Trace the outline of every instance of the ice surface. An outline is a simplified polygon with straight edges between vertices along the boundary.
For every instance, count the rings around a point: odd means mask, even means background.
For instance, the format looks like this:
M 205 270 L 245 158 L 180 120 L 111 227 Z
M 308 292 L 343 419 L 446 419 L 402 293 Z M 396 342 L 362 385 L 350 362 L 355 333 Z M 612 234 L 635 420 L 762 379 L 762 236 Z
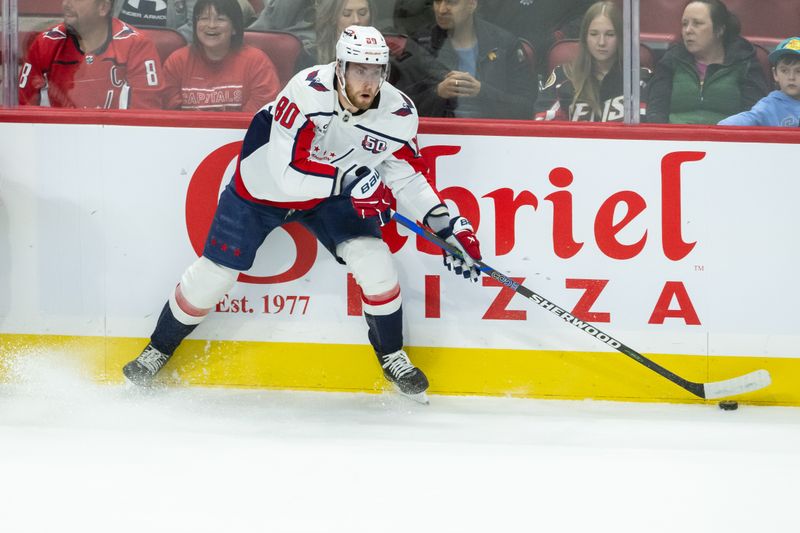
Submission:
M 800 409 L 741 406 L 738 411 L 724 412 L 711 405 L 666 405 L 431 396 L 430 407 L 393 395 L 175 388 L 145 393 L 129 388 L 94 384 L 76 370 L 42 357 L 27 360 L 14 369 L 14 383 L 0 386 L 0 531 L 5 533 L 118 532 L 473 532 L 705 532 L 800 531 L 795 490 L 800 469 Z

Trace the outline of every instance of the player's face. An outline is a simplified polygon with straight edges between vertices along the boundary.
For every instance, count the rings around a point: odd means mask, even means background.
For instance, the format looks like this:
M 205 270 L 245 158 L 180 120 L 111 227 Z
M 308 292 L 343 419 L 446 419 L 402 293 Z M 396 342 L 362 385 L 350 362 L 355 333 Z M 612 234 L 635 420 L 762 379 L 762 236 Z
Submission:
M 800 99 L 800 62 L 796 62 L 791 64 L 787 64 L 780 60 L 777 65 L 773 68 L 773 76 L 781 91 L 793 98 Z
M 350 25 L 365 26 L 371 24 L 371 14 L 369 8 L 368 0 L 345 0 L 337 22 L 338 30 L 337 36 L 339 34 Z
M 715 32 L 708 5 L 700 2 L 694 2 L 687 5 L 684 11 L 682 19 L 682 36 L 684 44 L 687 49 L 692 55 L 701 56 L 710 50 L 721 45 L 721 39 Z
M 201 14 L 197 21 L 197 39 L 208 55 L 214 59 L 225 55 L 229 49 L 234 32 L 233 24 L 230 18 L 223 14 L 219 14 L 214 6 L 208 6 Z
M 89 30 L 98 25 L 107 23 L 107 17 L 111 7 L 109 0 L 62 0 L 62 6 L 65 24 L 79 33 Z
M 476 0 L 434 0 L 433 7 L 437 25 L 441 28 L 448 31 L 463 26 L 465 22 L 472 18 L 474 12 L 477 6 Z
M 371 106 L 380 87 L 383 76 L 383 65 L 371 65 L 356 63 L 348 63 L 345 75 L 345 89 L 350 102 L 360 110 L 366 110 Z
M 617 41 L 617 35 L 611 20 L 606 15 L 599 15 L 589 25 L 586 39 L 586 43 L 590 54 L 595 61 L 601 64 L 607 64 L 616 59 Z

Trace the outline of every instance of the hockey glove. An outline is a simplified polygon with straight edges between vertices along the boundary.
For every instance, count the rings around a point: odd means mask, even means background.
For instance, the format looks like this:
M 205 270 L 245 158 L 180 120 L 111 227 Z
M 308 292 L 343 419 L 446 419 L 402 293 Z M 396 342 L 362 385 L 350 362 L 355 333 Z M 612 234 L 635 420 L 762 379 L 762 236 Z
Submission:
M 392 197 L 390 189 L 384 185 L 378 172 L 363 166 L 356 170 L 357 178 L 348 189 L 353 207 L 362 218 L 377 217 L 381 226 L 389 222 L 391 217 L 390 208 Z
M 476 283 L 480 275 L 480 270 L 476 262 L 482 259 L 479 242 L 468 219 L 458 216 L 451 219 L 448 225 L 435 233 L 462 252 L 462 258 L 443 251 L 444 265 L 450 270 Z

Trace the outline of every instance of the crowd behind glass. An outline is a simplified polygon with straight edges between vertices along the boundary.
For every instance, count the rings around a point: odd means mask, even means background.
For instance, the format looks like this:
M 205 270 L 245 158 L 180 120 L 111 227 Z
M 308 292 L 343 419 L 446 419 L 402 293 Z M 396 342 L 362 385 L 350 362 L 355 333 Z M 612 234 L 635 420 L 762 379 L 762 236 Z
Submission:
M 626 116 L 623 59 L 630 52 L 621 1 L 565 0 L 165 0 L 19 0 L 18 105 L 110 109 L 166 109 L 253 112 L 271 101 L 294 73 L 335 60 L 334 45 L 342 29 L 352 24 L 374 26 L 383 31 L 392 51 L 390 81 L 412 99 L 422 117 L 437 117 L 609 122 L 752 125 L 797 127 L 800 123 L 800 7 L 795 0 L 640 0 L 638 86 L 632 88 L 641 104 L 637 117 Z

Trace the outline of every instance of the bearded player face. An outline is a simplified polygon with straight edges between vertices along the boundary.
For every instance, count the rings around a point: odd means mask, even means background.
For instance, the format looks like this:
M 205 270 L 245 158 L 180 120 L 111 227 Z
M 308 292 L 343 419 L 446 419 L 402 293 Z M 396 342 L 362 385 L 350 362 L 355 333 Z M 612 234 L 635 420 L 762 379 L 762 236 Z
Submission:
M 366 110 L 371 106 L 377 94 L 383 79 L 383 72 L 385 67 L 381 65 L 354 63 L 348 63 L 345 75 L 345 91 L 350 102 L 360 110 Z

